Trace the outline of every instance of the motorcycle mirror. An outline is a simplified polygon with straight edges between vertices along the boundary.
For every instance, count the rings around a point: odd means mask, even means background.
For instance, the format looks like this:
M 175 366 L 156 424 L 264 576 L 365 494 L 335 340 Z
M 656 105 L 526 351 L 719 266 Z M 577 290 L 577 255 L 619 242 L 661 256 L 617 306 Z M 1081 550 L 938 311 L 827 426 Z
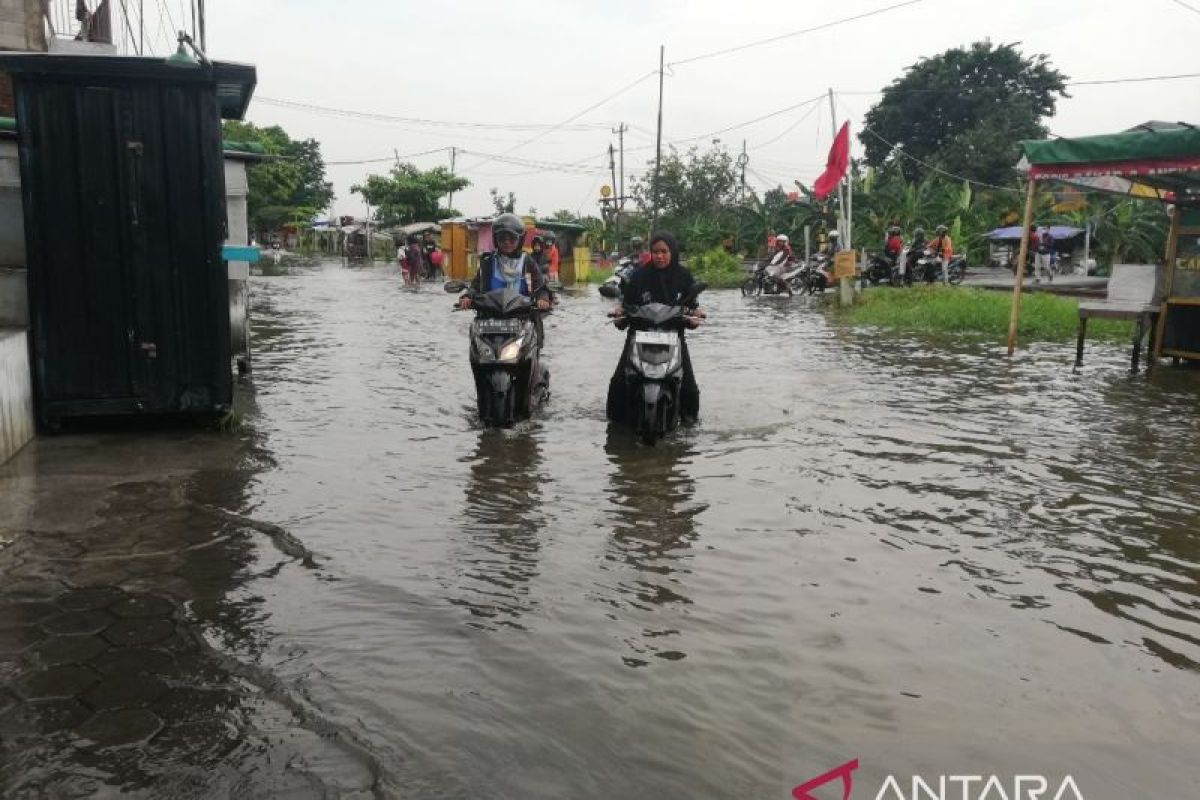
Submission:
M 612 299 L 617 299 L 620 295 L 620 290 L 613 284 L 606 283 L 600 285 L 598 288 L 600 294 L 604 297 Z
M 443 289 L 448 293 L 459 293 L 467 288 L 467 283 L 459 280 L 452 280 L 454 281 L 449 281 L 444 284 Z

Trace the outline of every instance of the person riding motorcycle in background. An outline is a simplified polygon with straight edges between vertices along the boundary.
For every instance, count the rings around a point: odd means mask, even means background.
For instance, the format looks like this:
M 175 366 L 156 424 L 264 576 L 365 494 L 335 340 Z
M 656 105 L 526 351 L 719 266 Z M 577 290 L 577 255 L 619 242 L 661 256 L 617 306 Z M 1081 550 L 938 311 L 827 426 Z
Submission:
M 547 266 L 547 257 L 544 238 L 540 235 L 535 235 L 531 240 L 530 245 L 531 249 L 529 255 L 535 262 L 545 277 Z
M 947 263 L 953 256 L 953 247 L 951 238 L 948 233 L 948 229 L 946 225 L 938 225 L 935 231 L 935 238 L 931 241 L 929 246 Z
M 884 254 L 892 260 L 893 264 L 896 262 L 903 248 L 903 242 L 899 226 L 893 225 L 888 228 L 884 246 Z
M 775 237 L 774 248 L 770 254 L 767 266 L 767 276 L 775 282 L 778 290 L 783 291 L 787 288 L 782 276 L 794 263 L 794 255 L 790 245 L 789 236 L 780 234 Z
M 644 266 L 650 262 L 650 254 L 645 246 L 643 238 L 639 236 L 633 236 L 630 240 L 630 250 L 627 257 L 637 266 Z
M 829 232 L 827 242 L 823 252 L 832 260 L 835 254 L 841 250 L 840 239 L 840 232 L 836 229 Z
M 493 251 L 485 253 L 480 257 L 478 271 L 469 285 L 473 293 L 483 293 L 507 287 L 533 299 L 538 311 L 547 311 L 550 307 L 550 295 L 539 268 L 533 258 L 521 251 L 520 243 L 525 231 L 522 221 L 515 214 L 506 213 L 496 217 L 492 224 L 492 236 L 495 247 Z M 466 310 L 472 307 L 471 294 L 464 294 L 459 301 L 459 308 Z M 536 318 L 539 346 L 544 343 L 544 334 L 540 315 Z

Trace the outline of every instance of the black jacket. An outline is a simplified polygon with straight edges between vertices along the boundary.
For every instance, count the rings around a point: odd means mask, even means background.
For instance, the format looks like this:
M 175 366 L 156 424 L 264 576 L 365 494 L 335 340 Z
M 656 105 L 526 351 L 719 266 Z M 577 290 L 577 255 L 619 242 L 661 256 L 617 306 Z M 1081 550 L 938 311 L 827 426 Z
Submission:
M 530 296 L 532 300 L 544 299 L 549 300 L 549 293 L 537 264 L 530 254 L 525 254 L 524 264 L 525 278 L 530 290 Z M 471 287 L 474 292 L 486 292 L 491 283 L 492 272 L 496 254 L 494 251 L 483 254 L 480 258 L 479 270 L 471 282 Z
M 690 272 L 679 263 L 660 270 L 651 264 L 635 269 L 625 288 L 623 299 L 624 304 L 630 306 L 653 302 L 673 305 L 677 303 L 681 294 L 687 291 L 695 282 Z

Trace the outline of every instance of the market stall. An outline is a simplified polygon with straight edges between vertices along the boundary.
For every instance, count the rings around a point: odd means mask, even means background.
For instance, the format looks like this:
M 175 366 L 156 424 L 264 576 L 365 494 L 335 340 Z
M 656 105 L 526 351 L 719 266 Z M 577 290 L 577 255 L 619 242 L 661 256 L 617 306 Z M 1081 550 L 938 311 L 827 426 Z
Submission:
M 1097 191 L 1118 193 L 1149 202 L 1169 203 L 1170 221 L 1161 307 L 1158 315 L 1155 354 L 1200 360 L 1200 128 L 1187 123 L 1149 122 L 1122 133 L 1084 137 L 1023 141 L 1024 161 L 1028 168 L 1028 188 L 1008 337 L 1008 354 L 1014 353 L 1035 188 L 1038 181 L 1055 180 Z

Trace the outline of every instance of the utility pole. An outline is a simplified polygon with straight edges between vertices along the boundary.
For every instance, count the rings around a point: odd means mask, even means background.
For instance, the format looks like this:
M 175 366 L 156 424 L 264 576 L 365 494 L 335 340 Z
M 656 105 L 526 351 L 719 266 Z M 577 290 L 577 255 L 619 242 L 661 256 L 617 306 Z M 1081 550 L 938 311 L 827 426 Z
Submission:
M 450 167 L 451 177 L 455 177 L 456 151 L 456 147 L 453 146 L 449 149 L 451 150 L 450 161 Z M 451 190 L 449 194 L 447 205 L 449 210 L 452 209 L 453 194 L 455 193 Z
M 746 139 L 743 139 L 743 145 L 741 154 L 737 161 L 741 171 L 740 181 L 741 183 L 740 187 L 739 204 L 744 204 L 746 181 L 746 167 L 748 163 L 748 159 Z
M 206 37 L 206 30 L 205 7 L 204 0 L 197 0 L 199 19 L 199 33 L 201 46 L 201 50 L 207 53 L 208 49 Z
M 198 40 L 197 17 L 197 12 L 195 0 L 189 3 L 191 15 L 191 34 L 193 42 Z
M 144 0 L 139 0 L 139 7 L 138 11 L 139 17 L 139 28 L 138 51 L 139 56 L 144 54 L 144 33 L 145 29 L 144 20 Z
M 662 127 L 663 90 L 665 56 L 665 46 L 660 45 L 659 93 L 657 122 L 656 153 L 654 180 L 652 225 L 657 223 L 657 219 L 659 199 L 659 181 L 661 161 Z
M 619 246 L 620 238 L 620 220 L 619 203 L 620 199 L 619 194 L 613 199 L 610 210 L 613 215 L 614 225 L 614 237 L 615 241 Z M 609 149 L 610 163 L 610 172 L 614 189 L 617 187 L 615 162 L 614 157 L 614 148 L 610 141 Z
M 625 199 L 624 186 L 624 157 L 623 134 L 628 128 L 626 124 L 622 122 L 613 132 L 618 134 L 619 142 L 619 177 L 620 181 L 619 185 L 614 182 L 614 189 L 617 195 L 618 212 L 622 211 Z

